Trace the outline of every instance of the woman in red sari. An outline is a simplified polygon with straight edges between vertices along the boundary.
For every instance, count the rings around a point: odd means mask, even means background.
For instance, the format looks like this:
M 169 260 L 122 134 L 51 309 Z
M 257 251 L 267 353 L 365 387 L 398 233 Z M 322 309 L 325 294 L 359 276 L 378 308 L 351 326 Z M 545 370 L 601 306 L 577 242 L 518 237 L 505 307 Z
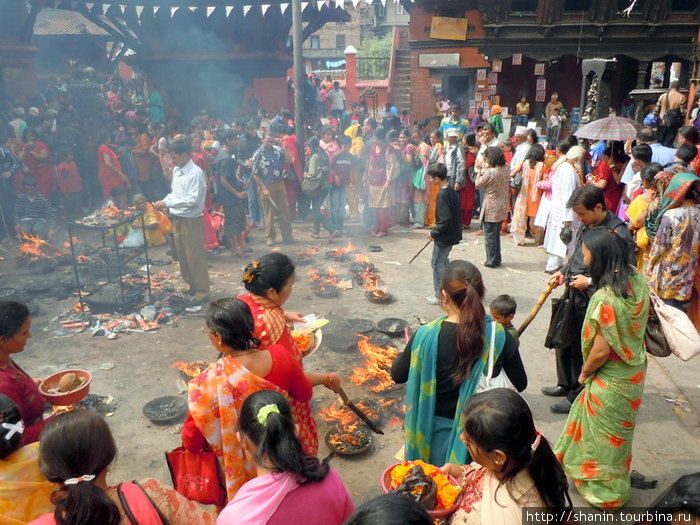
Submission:
M 36 180 L 37 188 L 37 192 L 50 200 L 53 193 L 57 192 L 57 187 L 52 163 L 49 150 L 45 143 L 37 140 L 37 136 L 30 128 L 26 128 L 23 136 L 24 144 L 24 151 L 20 158 L 27 169 L 27 174 Z
M 460 209 L 463 227 L 469 228 L 471 223 L 474 206 L 475 196 L 475 187 L 471 175 L 475 176 L 474 167 L 476 156 L 478 149 L 476 142 L 476 135 L 473 133 L 469 133 L 464 136 L 465 166 L 465 183 L 464 187 L 458 190 L 460 199 Z
M 111 135 L 109 131 L 103 130 L 98 137 L 100 146 L 97 151 L 98 163 L 98 177 L 100 181 L 103 192 L 103 200 L 107 200 L 111 198 L 112 189 L 117 186 L 122 186 L 129 190 L 131 186 L 129 179 L 123 172 L 118 156 L 110 147 L 110 141 Z
M 243 278 L 244 286 L 248 292 L 238 297 L 248 305 L 253 316 L 255 326 L 253 336 L 260 340 L 262 346 L 277 344 L 283 346 L 301 364 L 303 356 L 291 335 L 287 323 L 304 320 L 300 312 L 286 312 L 281 308 L 290 296 L 295 278 L 295 266 L 287 255 L 280 253 L 270 253 L 251 263 L 246 267 Z M 303 403 L 292 399 L 290 403 L 295 419 L 300 426 L 299 437 L 307 454 L 316 456 L 318 449 L 318 438 L 316 432 L 316 425 L 308 402 Z M 323 385 L 337 393 L 340 383 L 338 376 L 332 373 L 314 373 L 306 371 L 306 375 L 313 386 Z

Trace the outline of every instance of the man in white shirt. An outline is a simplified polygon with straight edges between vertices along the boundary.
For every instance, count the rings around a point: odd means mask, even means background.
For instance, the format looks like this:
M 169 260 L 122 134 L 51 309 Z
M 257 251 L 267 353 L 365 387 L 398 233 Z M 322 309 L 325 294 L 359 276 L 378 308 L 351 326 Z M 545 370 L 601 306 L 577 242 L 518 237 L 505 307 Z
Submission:
M 651 162 L 659 163 L 662 167 L 674 162 L 675 154 L 675 149 L 666 147 L 656 141 L 656 131 L 646 128 L 636 133 L 637 144 L 647 144 L 651 147 L 652 153 L 652 157 Z M 625 184 L 629 184 L 633 180 L 635 173 L 632 162 L 628 162 L 620 181 Z
M 344 92 L 340 89 L 338 81 L 333 81 L 333 89 L 329 90 L 326 94 L 326 100 L 330 102 L 330 110 L 335 114 L 336 118 L 340 119 L 342 117 L 345 110 L 345 104 L 346 98 Z
M 210 284 L 208 270 L 208 263 L 204 246 L 204 224 L 203 213 L 207 188 L 204 172 L 190 159 L 191 145 L 187 139 L 176 139 L 169 146 L 170 156 L 175 165 L 170 193 L 162 200 L 154 203 L 155 209 L 168 210 L 172 220 L 175 254 L 180 266 L 180 272 L 183 279 L 189 286 L 189 294 L 193 296 L 192 305 L 201 305 L 209 300 Z

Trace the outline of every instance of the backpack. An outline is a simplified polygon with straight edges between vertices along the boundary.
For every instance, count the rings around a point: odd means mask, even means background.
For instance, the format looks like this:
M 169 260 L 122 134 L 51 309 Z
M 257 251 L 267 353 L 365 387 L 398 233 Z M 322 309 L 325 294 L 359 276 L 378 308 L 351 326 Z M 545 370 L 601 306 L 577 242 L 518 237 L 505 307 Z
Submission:
M 302 183 L 302 191 L 306 197 L 316 197 L 322 190 L 328 186 L 329 182 L 330 169 L 328 157 L 324 152 L 312 154 L 309 161 L 315 157 L 317 158 L 317 169 L 315 173 L 304 172 Z
M 672 128 L 677 128 L 681 127 L 684 123 L 684 119 L 680 109 L 672 109 L 667 111 L 664 115 L 664 126 Z

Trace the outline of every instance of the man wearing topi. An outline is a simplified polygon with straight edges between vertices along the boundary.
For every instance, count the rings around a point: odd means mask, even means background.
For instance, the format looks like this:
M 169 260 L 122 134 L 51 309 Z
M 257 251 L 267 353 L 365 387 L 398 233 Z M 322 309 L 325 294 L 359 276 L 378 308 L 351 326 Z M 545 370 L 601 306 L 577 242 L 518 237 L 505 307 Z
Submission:
M 207 187 L 204 173 L 190 158 L 191 147 L 190 142 L 184 139 L 176 139 L 169 145 L 169 152 L 174 166 L 171 192 L 160 201 L 153 204 L 155 208 L 161 210 L 168 209 L 172 222 L 176 257 L 179 263 L 182 278 L 189 286 L 188 294 L 193 295 L 192 304 L 202 304 L 209 299 L 210 284 L 208 270 L 208 263 L 204 247 L 204 225 L 203 212 Z

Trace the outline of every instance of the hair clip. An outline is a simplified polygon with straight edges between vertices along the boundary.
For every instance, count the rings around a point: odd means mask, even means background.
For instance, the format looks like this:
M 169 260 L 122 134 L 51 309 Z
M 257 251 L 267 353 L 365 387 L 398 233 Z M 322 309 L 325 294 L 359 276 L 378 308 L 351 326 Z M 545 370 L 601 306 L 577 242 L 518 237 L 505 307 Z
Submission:
M 76 485 L 79 483 L 86 481 L 91 481 L 95 479 L 95 475 L 89 474 L 86 475 L 83 475 L 76 478 L 70 478 L 64 481 L 65 486 L 66 485 Z
M 535 439 L 531 445 L 531 449 L 534 453 L 536 450 L 539 445 L 541 441 L 542 435 L 540 431 L 536 429 L 536 435 Z
M 25 426 L 23 420 L 20 420 L 16 423 L 11 423 L 3 422 L 0 426 L 8 431 L 4 437 L 6 441 L 10 441 L 15 434 L 19 434 L 22 435 L 25 429 Z

